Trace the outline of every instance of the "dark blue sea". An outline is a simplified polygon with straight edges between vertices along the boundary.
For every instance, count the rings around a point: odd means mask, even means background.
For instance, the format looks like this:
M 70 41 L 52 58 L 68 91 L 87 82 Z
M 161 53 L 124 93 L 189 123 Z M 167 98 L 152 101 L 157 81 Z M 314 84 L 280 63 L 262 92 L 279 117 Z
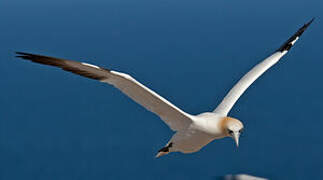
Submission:
M 323 47 L 322 43 L 323 33 L 323 0 L 279 0 L 265 1 L 251 0 L 239 1 L 207 0 L 43 0 L 1 0 L 0 6 L 0 180 L 57 180 L 164 179 L 204 179 L 213 180 L 224 175 L 244 173 L 272 179 L 323 179 Z M 239 78 L 255 65 L 273 52 L 313 16 L 317 18 L 286 56 L 276 65 L 255 82 L 239 100 L 229 115 L 239 119 L 245 124 L 245 130 L 238 149 L 230 138 L 214 141 L 197 153 L 189 154 L 173 153 L 158 159 L 153 158 L 157 151 L 166 144 L 173 133 L 158 117 L 140 106 L 111 86 L 91 80 L 54 68 L 15 59 L 15 50 L 87 62 L 130 74 L 139 81 L 161 95 L 186 112 L 194 114 L 213 110 Z

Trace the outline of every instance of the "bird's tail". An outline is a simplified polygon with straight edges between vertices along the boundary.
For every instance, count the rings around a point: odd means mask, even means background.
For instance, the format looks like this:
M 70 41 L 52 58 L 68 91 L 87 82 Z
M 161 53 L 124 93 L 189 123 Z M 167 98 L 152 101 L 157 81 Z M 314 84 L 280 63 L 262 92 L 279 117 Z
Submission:
M 158 158 L 169 153 L 170 152 L 158 152 L 155 157 L 156 158 Z
M 169 153 L 170 151 L 168 150 L 172 147 L 173 143 L 171 141 L 169 144 L 159 150 L 155 157 L 158 158 Z

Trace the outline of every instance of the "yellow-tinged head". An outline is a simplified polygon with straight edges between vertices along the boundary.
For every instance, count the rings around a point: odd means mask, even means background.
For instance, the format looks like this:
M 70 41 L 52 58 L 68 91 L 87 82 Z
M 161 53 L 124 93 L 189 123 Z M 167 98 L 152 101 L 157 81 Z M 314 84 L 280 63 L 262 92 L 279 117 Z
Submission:
M 237 146 L 238 148 L 239 144 L 239 139 L 240 135 L 242 132 L 244 127 L 242 123 L 242 122 L 237 119 L 230 117 L 225 117 L 222 119 L 221 126 L 222 130 L 225 135 L 234 139 Z

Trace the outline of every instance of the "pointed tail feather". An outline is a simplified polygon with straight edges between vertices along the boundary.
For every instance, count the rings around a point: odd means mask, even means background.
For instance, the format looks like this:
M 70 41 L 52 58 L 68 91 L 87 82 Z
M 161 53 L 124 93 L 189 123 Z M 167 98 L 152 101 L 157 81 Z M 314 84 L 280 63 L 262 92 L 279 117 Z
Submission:
M 169 153 L 170 152 L 164 152 L 160 151 L 162 152 L 158 152 L 155 157 L 156 158 L 158 158 Z
M 169 144 L 164 147 L 160 149 L 155 157 L 156 158 L 158 158 L 169 153 L 170 152 L 169 149 L 170 148 L 174 145 L 173 144 L 171 141 Z

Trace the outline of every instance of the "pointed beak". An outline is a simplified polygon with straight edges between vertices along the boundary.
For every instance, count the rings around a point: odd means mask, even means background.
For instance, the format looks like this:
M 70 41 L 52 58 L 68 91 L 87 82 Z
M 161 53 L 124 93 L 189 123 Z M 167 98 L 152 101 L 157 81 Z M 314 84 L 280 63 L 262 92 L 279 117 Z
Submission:
M 233 138 L 235 142 L 237 147 L 239 146 L 239 138 L 240 134 L 238 133 L 234 133 L 232 138 Z

